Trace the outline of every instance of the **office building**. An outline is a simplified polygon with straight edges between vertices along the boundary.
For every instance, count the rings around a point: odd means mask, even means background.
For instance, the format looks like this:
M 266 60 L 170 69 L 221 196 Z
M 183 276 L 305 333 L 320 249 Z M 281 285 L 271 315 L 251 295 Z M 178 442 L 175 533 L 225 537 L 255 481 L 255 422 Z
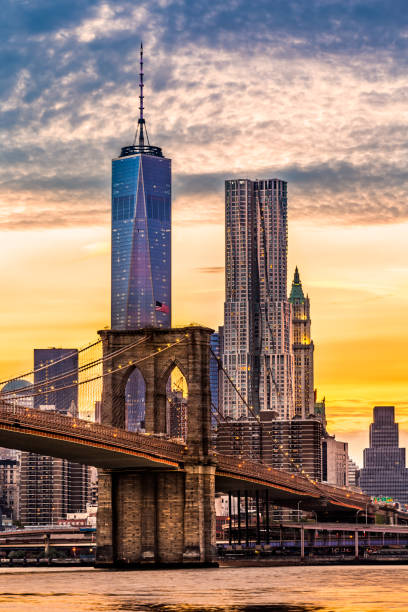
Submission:
M 0 399 L 17 407 L 29 408 L 33 408 L 34 404 L 34 399 L 32 393 L 32 383 L 23 379 L 14 379 L 5 384 L 2 388 L 0 394 Z M 7 459 L 16 461 L 20 464 L 21 451 L 13 449 L 4 448 L 0 448 L 0 459 L 7 460 Z
M 369 430 L 369 439 L 370 447 L 364 450 L 364 466 L 360 471 L 360 487 L 364 492 L 372 497 L 388 497 L 397 502 L 408 505 L 408 470 L 406 466 L 405 448 L 399 448 L 399 427 L 395 420 L 395 406 L 375 406 L 374 411 L 374 418 Z
M 220 336 L 222 336 L 222 328 L 220 328 L 219 332 L 214 332 L 210 337 L 210 348 L 211 348 L 209 365 L 210 371 L 210 384 L 211 402 L 212 424 L 215 427 L 220 418 L 219 395 L 219 364 L 218 360 L 220 357 Z
M 348 482 L 350 487 L 359 488 L 359 471 L 360 471 L 358 466 L 349 456 L 348 463 Z
M 296 267 L 289 298 L 292 308 L 292 344 L 294 359 L 294 413 L 303 419 L 307 418 L 310 414 L 314 414 L 314 370 L 313 359 L 314 347 L 311 336 L 310 301 L 308 296 L 305 297 L 300 279 L 298 268 Z
M 183 392 L 180 390 L 172 390 L 168 392 L 168 406 L 167 415 L 168 421 L 167 426 L 167 430 L 172 438 L 176 438 L 186 440 L 187 438 L 187 401 L 186 397 L 183 397 Z
M 290 419 L 294 413 L 293 380 L 293 359 L 291 335 L 291 310 L 287 295 L 287 183 L 279 179 L 257 180 L 240 179 L 226 181 L 225 188 L 226 216 L 226 295 L 224 309 L 224 331 L 222 361 L 224 367 L 244 398 L 256 413 L 263 409 L 276 411 L 279 419 Z M 245 404 L 224 376 L 222 386 L 222 404 L 225 415 L 235 419 L 248 416 L 248 411 Z
M 42 394 L 38 386 L 34 396 L 34 408 L 38 409 L 42 406 L 51 406 L 59 413 L 66 414 L 73 409 L 72 403 L 75 407 L 74 410 L 78 409 L 78 387 L 76 383 L 78 380 L 78 350 L 73 348 L 50 348 L 46 349 L 34 349 L 34 385 L 42 384 L 43 388 Z
M 253 419 L 244 419 L 227 421 L 219 424 L 216 439 L 216 446 L 217 452 L 227 455 L 236 456 L 262 462 L 271 467 L 291 472 L 299 473 L 303 471 L 314 480 L 320 481 L 322 474 L 322 448 L 321 444 L 323 432 L 322 423 L 312 416 L 305 420 L 295 417 L 290 420 L 279 420 L 273 411 L 261 411 L 259 415 L 260 421 Z
M 337 441 L 334 435 L 332 436 L 326 432 L 322 441 L 322 481 L 338 486 L 348 486 L 348 443 Z
M 135 141 L 132 145 L 123 147 L 119 156 L 112 161 L 112 274 L 111 297 L 111 329 L 135 329 L 143 327 L 171 327 L 171 160 L 163 156 L 161 148 L 149 144 L 144 116 L 143 75 L 143 52 L 141 51 L 140 90 L 140 113 Z
M 89 482 L 89 467 L 66 460 L 27 452 L 21 452 L 19 503 L 20 509 L 20 519 L 23 524 L 52 524 L 65 517 L 67 512 L 82 512 L 89 500 L 90 491 Z M 34 388 L 34 407 L 39 410 L 63 414 L 68 418 L 78 416 L 78 349 L 51 348 L 51 349 L 34 349 L 34 385 L 42 385 Z
M 1 528 L 2 519 L 7 518 L 14 522 L 19 521 L 19 493 L 20 471 L 20 462 L 14 459 L 0 459 L 0 507 L 1 515 L 0 526 Z
M 112 161 L 111 308 L 111 328 L 119 330 L 171 326 L 171 160 L 163 156 L 162 149 L 149 143 L 144 115 L 144 95 L 143 50 L 141 47 L 140 62 L 140 112 L 136 134 L 133 144 L 122 148 L 119 156 Z M 145 392 L 143 377 L 137 368 L 130 376 L 126 390 L 127 429 L 139 431 L 144 429 Z
M 20 508 L 20 519 L 23 525 L 39 525 L 56 524 L 61 519 L 65 519 L 67 512 L 84 512 L 87 504 L 90 500 L 89 473 L 89 467 L 63 459 L 50 457 L 27 452 L 23 452 L 21 460 L 19 500 Z

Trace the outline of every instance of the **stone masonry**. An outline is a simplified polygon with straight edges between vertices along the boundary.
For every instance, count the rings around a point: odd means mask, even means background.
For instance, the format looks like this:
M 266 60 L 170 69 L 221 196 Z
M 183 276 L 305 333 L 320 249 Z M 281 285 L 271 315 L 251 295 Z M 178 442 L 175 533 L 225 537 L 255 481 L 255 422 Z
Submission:
M 100 332 L 105 356 L 126 347 L 130 348 L 104 361 L 104 383 L 101 414 L 102 423 L 120 427 L 125 427 L 125 384 L 135 367 L 139 368 L 146 384 L 146 434 L 166 434 L 166 383 L 173 368 L 177 366 L 186 378 L 188 389 L 186 457 L 178 469 L 170 468 L 127 471 L 99 470 L 99 485 L 97 547 L 97 565 L 106 567 L 151 565 L 162 566 L 209 565 L 214 563 L 215 551 L 215 460 L 210 448 L 210 426 L 209 343 L 212 330 L 202 327 L 189 327 L 177 329 L 104 330 Z

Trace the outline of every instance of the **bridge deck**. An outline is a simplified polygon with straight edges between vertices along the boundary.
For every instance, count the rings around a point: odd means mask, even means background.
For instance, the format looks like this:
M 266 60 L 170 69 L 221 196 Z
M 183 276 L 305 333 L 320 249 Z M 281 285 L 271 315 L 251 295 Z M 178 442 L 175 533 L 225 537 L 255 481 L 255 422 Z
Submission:
M 53 413 L 47 413 L 32 409 L 16 407 L 2 401 L 0 405 L 0 446 L 34 452 L 66 459 L 107 469 L 174 469 L 183 470 L 185 460 L 188 456 L 188 448 L 183 444 L 153 435 L 131 432 Z M 297 507 L 300 501 L 300 508 L 306 510 L 321 510 L 326 507 L 328 511 L 351 512 L 367 509 L 371 501 L 367 496 L 349 490 L 314 482 L 300 475 L 288 473 L 256 462 L 213 453 L 213 460 L 216 465 L 216 487 L 218 491 L 251 492 L 258 490 L 268 490 L 271 502 L 290 507 Z

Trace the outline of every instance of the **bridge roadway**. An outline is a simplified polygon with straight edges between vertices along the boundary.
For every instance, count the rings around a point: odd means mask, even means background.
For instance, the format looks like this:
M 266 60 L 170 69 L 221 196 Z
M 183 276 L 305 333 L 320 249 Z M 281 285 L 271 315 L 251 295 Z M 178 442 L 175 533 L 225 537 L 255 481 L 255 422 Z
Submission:
M 183 470 L 184 464 L 188 460 L 189 450 L 185 444 L 159 436 L 132 432 L 75 418 L 15 406 L 0 400 L 0 446 L 64 458 L 81 463 L 112 470 L 158 469 Z M 359 511 L 373 510 L 369 497 L 352 491 L 319 483 L 314 483 L 302 476 L 285 472 L 251 461 L 213 453 L 213 458 L 216 465 L 216 490 L 223 492 L 267 491 L 273 504 L 296 508 L 300 506 L 304 510 L 324 511 L 328 514 L 339 513 L 355 514 Z

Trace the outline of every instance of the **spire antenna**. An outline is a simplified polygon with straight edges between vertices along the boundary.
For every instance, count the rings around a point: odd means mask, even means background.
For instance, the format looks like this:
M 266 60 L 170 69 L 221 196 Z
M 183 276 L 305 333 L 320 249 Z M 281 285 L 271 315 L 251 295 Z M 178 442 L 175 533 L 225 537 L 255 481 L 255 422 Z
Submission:
M 143 79 L 144 75 L 143 68 L 143 45 L 141 41 L 140 52 L 140 62 L 139 85 L 140 90 L 139 97 L 139 118 L 138 122 L 139 126 L 139 141 L 138 143 L 140 147 L 144 147 L 144 128 L 145 122 L 143 114 L 144 108 L 144 95 L 143 91 L 144 85 Z

